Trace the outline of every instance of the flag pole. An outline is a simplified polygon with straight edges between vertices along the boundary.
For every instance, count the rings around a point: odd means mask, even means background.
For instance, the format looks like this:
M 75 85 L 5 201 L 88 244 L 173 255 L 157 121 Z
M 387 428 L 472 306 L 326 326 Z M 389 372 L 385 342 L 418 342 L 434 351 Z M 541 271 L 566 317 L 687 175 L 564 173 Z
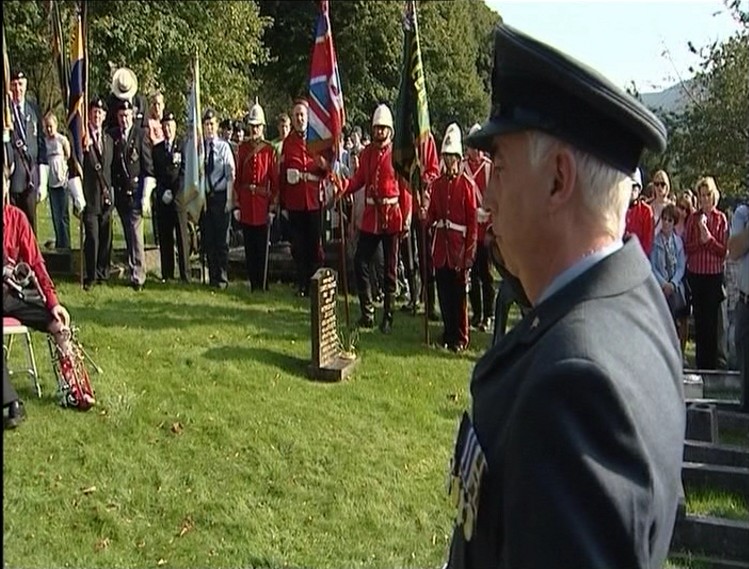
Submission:
M 350 310 L 349 305 L 347 261 L 346 240 L 346 231 L 343 212 L 342 200 L 337 200 L 339 224 L 340 242 L 340 248 L 341 270 L 342 274 L 341 279 L 343 289 L 345 312 L 347 334 L 351 329 L 350 322 Z M 340 165 L 341 155 L 341 145 L 337 143 L 336 156 L 336 160 Z
M 83 72 L 84 76 L 83 93 L 82 125 L 81 127 L 84 150 L 88 131 L 88 105 L 89 99 L 88 82 L 89 78 L 88 25 L 85 0 L 80 0 L 78 6 L 83 47 Z M 78 215 L 79 221 L 79 247 L 80 285 L 83 290 L 84 287 L 85 274 L 84 267 L 84 233 L 83 210 Z

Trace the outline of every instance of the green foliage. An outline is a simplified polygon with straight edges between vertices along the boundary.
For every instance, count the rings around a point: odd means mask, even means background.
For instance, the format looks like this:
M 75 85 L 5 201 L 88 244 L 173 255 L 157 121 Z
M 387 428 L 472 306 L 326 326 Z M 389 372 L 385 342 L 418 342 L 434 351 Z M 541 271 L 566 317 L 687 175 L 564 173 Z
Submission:
M 190 61 L 196 52 L 200 57 L 202 99 L 205 105 L 212 105 L 221 113 L 240 115 L 248 108 L 249 94 L 257 89 L 257 79 L 250 76 L 250 66 L 267 60 L 267 52 L 259 40 L 268 21 L 260 17 L 256 3 L 219 0 L 210 2 L 173 0 L 155 2 L 148 0 L 130 0 L 126 2 L 88 2 L 90 66 L 89 93 L 109 94 L 112 71 L 121 66 L 131 67 L 138 77 L 140 91 L 146 94 L 157 88 L 165 92 L 167 105 L 179 114 L 184 113 L 191 76 Z M 61 105 L 58 83 L 52 63 L 50 32 L 45 1 L 9 0 L 3 4 L 10 61 L 24 68 L 29 77 L 29 86 L 44 108 Z M 66 35 L 71 38 L 75 2 L 64 0 L 61 4 L 64 19 L 68 25 Z
M 700 50 L 689 46 L 700 59 L 695 79 L 685 86 L 689 94 L 691 103 L 683 112 L 670 114 L 662 117 L 669 131 L 669 147 L 663 156 L 648 156 L 646 162 L 650 170 L 664 168 L 672 175 L 674 188 L 692 188 L 700 177 L 707 175 L 714 176 L 723 194 L 731 198 L 749 189 L 745 187 L 749 157 L 749 12 L 741 11 L 738 2 L 728 2 L 742 28 L 725 42 L 712 44 Z
M 426 74 L 427 91 L 433 127 L 442 132 L 450 121 L 456 120 L 465 128 L 485 117 L 488 109 L 492 45 L 489 34 L 500 18 L 480 0 L 459 0 L 447 2 L 421 0 L 418 4 L 422 52 Z M 403 1 L 331 0 L 330 14 L 349 126 L 368 126 L 374 109 L 381 102 L 395 105 L 402 62 L 403 37 L 402 24 Z M 292 98 L 306 92 L 317 7 L 314 1 L 259 0 L 260 14 L 273 19 L 274 25 L 268 28 L 263 39 L 271 54 L 271 64 L 257 70 L 262 79 L 261 99 L 272 116 L 288 108 Z

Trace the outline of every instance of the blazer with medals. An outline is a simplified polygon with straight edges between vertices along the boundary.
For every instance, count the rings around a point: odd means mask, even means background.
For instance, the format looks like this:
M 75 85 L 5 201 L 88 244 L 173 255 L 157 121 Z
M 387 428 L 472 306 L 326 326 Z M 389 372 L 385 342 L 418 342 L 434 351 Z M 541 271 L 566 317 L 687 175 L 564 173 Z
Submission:
M 115 204 L 124 204 L 135 199 L 135 206 L 139 205 L 142 195 L 142 186 L 145 178 L 153 175 L 152 154 L 146 138 L 146 132 L 133 124 L 125 140 L 119 128 L 111 130 L 110 135 L 114 142 L 112 166 L 112 182 L 115 189 Z
M 12 157 L 14 168 L 11 180 L 11 192 L 20 193 L 32 185 L 37 188 L 39 181 L 39 174 L 37 170 L 39 164 L 47 164 L 47 153 L 41 115 L 39 108 L 35 103 L 25 98 L 19 108 L 11 101 L 10 108 L 13 124 L 11 140 L 13 150 Z M 27 169 L 31 172 L 32 180 L 28 180 Z
M 156 203 L 160 206 L 164 205 L 162 200 L 165 190 L 171 190 L 175 203 L 182 195 L 183 166 L 182 155 L 182 151 L 183 143 L 178 137 L 171 141 L 170 148 L 167 147 L 165 138 L 152 147 L 153 171 L 157 180 L 156 193 Z
M 86 203 L 85 213 L 98 214 L 103 213 L 113 205 L 114 197 L 112 183 L 112 167 L 114 140 L 104 132 L 100 130 L 101 149 L 96 147 L 94 137 L 90 133 L 91 143 L 84 153 L 83 174 L 83 190 Z
M 636 239 L 629 239 L 622 248 L 602 260 L 536 306 L 515 328 L 477 362 L 471 381 L 472 417 L 464 416 L 453 459 L 450 487 L 457 513 L 447 568 L 550 567 L 622 568 L 655 566 L 667 558 L 681 486 L 681 472 L 685 425 L 681 353 L 668 306 Z

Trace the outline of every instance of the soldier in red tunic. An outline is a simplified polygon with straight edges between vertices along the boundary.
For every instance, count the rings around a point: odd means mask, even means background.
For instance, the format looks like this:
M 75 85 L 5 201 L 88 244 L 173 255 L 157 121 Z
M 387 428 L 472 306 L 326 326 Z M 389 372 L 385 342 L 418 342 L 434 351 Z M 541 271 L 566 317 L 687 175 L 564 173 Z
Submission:
M 268 227 L 272 222 L 278 199 L 277 193 L 278 171 L 274 147 L 264 139 L 265 117 L 263 107 L 256 103 L 251 107 L 245 121 L 249 135 L 238 147 L 237 158 L 237 180 L 234 187 L 236 192 L 234 218 L 239 222 L 244 238 L 245 260 L 249 286 L 253 292 L 266 289 L 268 284 L 264 281 L 267 249 Z
M 282 209 L 287 211 L 292 240 L 292 252 L 297 270 L 298 296 L 308 296 L 311 277 L 322 262 L 322 226 L 320 213 L 321 201 L 320 194 L 321 180 L 327 173 L 313 158 L 307 149 L 306 138 L 308 115 L 308 103 L 304 100 L 297 100 L 292 111 L 292 131 L 283 141 L 280 158 L 279 184 L 281 205 Z
M 462 150 L 460 127 L 453 122 L 446 130 L 441 152 L 444 163 L 444 173 L 432 184 L 430 201 L 426 215 L 428 224 L 434 227 L 432 254 L 439 302 L 444 328 L 442 344 L 452 351 L 459 352 L 467 348 L 469 337 L 466 291 L 468 272 L 475 258 L 477 233 L 477 220 L 476 185 L 466 172 L 461 170 Z
M 632 191 L 629 208 L 626 215 L 626 222 L 625 239 L 633 234 L 637 236 L 644 252 L 649 258 L 654 238 L 654 221 L 652 209 L 644 200 L 641 196 L 642 184 L 640 168 L 638 168 L 632 176 Z
M 483 208 L 483 195 L 489 180 L 492 166 L 491 162 L 480 150 L 470 147 L 466 150 L 467 156 L 463 162 L 463 171 L 476 183 L 477 221 L 477 240 L 476 257 L 471 272 L 470 298 L 473 316 L 471 322 L 472 326 L 482 331 L 491 329 L 491 319 L 495 294 L 490 267 L 489 248 L 485 242 L 487 229 L 491 223 L 491 217 L 489 212 Z M 481 125 L 474 124 L 469 131 L 469 135 L 479 130 Z
M 387 105 L 381 104 L 375 110 L 372 121 L 373 142 L 361 151 L 359 167 L 351 180 L 343 180 L 344 194 L 352 194 L 360 190 L 365 190 L 365 204 L 354 262 L 361 312 L 359 327 L 374 328 L 374 317 L 370 273 L 370 262 L 380 242 L 383 246 L 385 261 L 385 286 L 384 313 L 380 328 L 383 333 L 390 333 L 393 321 L 393 304 L 396 287 L 396 275 L 399 240 L 403 231 L 410 226 L 411 201 L 404 181 L 396 175 L 392 163 L 393 116 Z

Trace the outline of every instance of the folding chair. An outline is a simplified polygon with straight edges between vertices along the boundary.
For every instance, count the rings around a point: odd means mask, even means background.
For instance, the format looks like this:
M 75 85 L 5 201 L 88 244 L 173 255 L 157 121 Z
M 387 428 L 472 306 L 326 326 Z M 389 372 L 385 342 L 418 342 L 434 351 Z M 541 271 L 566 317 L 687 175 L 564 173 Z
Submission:
M 14 371 L 10 369 L 8 362 L 13 344 L 14 336 L 21 336 L 22 340 L 25 344 L 26 359 L 28 368 L 22 370 L 18 370 L 28 374 L 32 381 L 32 385 L 36 392 L 37 397 L 41 398 L 41 389 L 39 379 L 30 332 L 27 326 L 23 325 L 17 319 L 10 317 L 3 317 L 3 349 L 5 353 L 6 363 L 9 366 L 8 371 L 9 375 L 13 375 Z M 7 336 L 7 344 L 5 341 Z

